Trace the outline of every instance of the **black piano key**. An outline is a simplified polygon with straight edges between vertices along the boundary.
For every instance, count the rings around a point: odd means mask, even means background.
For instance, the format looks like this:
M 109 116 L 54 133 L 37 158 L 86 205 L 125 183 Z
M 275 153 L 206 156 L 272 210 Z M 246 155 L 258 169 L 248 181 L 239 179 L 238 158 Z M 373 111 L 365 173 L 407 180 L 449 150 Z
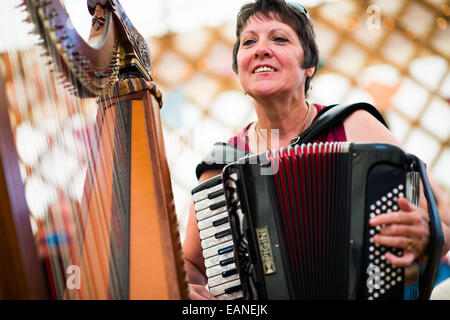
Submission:
M 227 288 L 223 291 L 227 294 L 228 294 L 236 292 L 242 290 L 242 285 L 237 285 L 239 286 L 235 286 Z
M 228 235 L 231 234 L 232 230 L 231 232 L 231 229 L 227 229 L 227 230 L 222 231 L 215 234 L 215 238 L 217 239 Z
M 222 181 L 221 175 L 218 175 L 202 183 L 198 186 L 193 189 L 192 189 L 191 193 L 194 194 L 205 189 L 211 188 L 223 182 Z
M 227 247 L 226 247 L 218 250 L 218 254 L 223 254 L 233 251 L 233 247 L 235 246 L 232 245 Z
M 221 190 L 218 190 L 209 194 L 208 194 L 207 198 L 208 196 L 208 199 L 212 199 L 220 196 L 224 194 L 224 189 L 219 189 Z
M 223 277 L 227 277 L 237 274 L 237 269 L 230 269 L 232 270 L 223 271 L 222 274 Z
M 232 258 L 228 258 L 230 259 L 227 259 L 220 261 L 220 265 L 223 266 L 230 264 L 234 262 L 234 259 Z
M 214 210 L 219 208 L 227 206 L 226 205 L 226 201 L 224 200 L 222 201 L 221 201 L 217 203 L 215 203 L 209 206 L 210 211 L 211 210 Z
M 212 224 L 215 228 L 216 227 L 223 224 L 228 222 L 229 220 L 228 216 L 223 218 L 215 221 L 214 220 Z

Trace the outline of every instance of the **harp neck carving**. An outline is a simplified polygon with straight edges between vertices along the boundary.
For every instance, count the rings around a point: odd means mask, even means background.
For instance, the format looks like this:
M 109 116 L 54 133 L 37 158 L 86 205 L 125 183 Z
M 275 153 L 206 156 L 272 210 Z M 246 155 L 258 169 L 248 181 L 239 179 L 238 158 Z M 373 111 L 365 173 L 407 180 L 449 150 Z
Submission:
M 53 70 L 62 74 L 71 92 L 81 97 L 104 96 L 110 94 L 119 78 L 142 78 L 147 81 L 152 81 L 152 67 L 150 51 L 144 37 L 135 29 L 118 0 L 87 0 L 87 6 L 92 16 L 91 30 L 88 43 L 84 41 L 73 27 L 69 16 L 61 2 L 56 0 L 24 0 L 21 6 L 25 6 L 30 16 L 26 19 L 35 25 L 33 32 L 41 37 L 41 44 L 51 59 Z

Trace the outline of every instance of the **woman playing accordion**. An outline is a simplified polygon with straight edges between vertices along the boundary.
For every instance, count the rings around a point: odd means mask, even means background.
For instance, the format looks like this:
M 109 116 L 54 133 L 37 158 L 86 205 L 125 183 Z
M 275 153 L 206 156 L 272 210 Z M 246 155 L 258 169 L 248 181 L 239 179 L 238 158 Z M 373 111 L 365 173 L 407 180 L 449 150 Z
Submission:
M 306 96 L 318 64 L 318 52 L 314 37 L 313 27 L 306 9 L 295 2 L 286 2 L 282 0 L 257 0 L 256 2 L 244 5 L 237 16 L 237 37 L 233 52 L 233 67 L 246 94 L 253 98 L 257 121 L 249 124 L 234 137 L 229 139 L 228 144 L 237 147 L 243 155 L 263 153 L 289 147 L 293 139 L 301 135 L 312 123 L 324 106 L 307 102 Z M 430 221 L 426 198 L 420 193 L 420 206 L 415 205 L 404 196 L 398 198 L 396 211 L 384 212 L 370 218 L 369 225 L 380 230 L 372 239 L 375 245 L 386 246 L 403 250 L 403 255 L 398 255 L 390 251 L 383 253 L 384 257 L 392 266 L 400 268 L 408 267 L 414 262 L 427 261 L 427 250 L 430 240 Z M 316 137 L 312 142 L 323 143 L 341 142 L 364 143 L 380 143 L 399 146 L 400 144 L 383 124 L 365 110 L 357 110 L 342 121 Z M 205 264 L 200 240 L 195 207 L 192 204 L 184 246 L 184 253 L 190 288 L 191 299 L 213 299 L 218 294 L 211 294 L 205 287 L 207 279 Z M 439 187 L 431 182 L 434 194 L 439 207 L 440 217 L 445 243 L 440 256 L 449 250 L 450 238 L 448 208 L 442 192 Z M 207 166 L 197 167 L 197 175 L 201 183 L 222 173 L 221 166 Z

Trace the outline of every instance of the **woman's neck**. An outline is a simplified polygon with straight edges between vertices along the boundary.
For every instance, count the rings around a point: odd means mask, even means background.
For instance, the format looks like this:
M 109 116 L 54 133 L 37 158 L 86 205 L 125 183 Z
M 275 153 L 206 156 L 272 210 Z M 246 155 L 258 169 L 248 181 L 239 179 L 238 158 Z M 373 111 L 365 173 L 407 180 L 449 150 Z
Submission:
M 294 100 L 288 103 L 276 101 L 269 103 L 262 103 L 257 101 L 255 105 L 255 109 L 258 119 L 258 125 L 259 129 L 265 129 L 267 130 L 278 129 L 280 138 L 293 138 L 299 134 L 306 126 L 307 118 L 310 117 L 313 110 L 310 110 L 311 106 L 303 98 Z
M 300 99 L 294 99 L 290 102 L 272 101 L 269 103 L 266 101 L 256 101 L 255 105 L 255 109 L 258 119 L 257 123 L 252 127 L 254 132 L 254 139 L 259 146 L 259 151 L 262 145 L 267 147 L 264 149 L 277 149 L 288 146 L 291 140 L 308 127 L 316 113 L 315 107 L 307 103 L 303 97 Z

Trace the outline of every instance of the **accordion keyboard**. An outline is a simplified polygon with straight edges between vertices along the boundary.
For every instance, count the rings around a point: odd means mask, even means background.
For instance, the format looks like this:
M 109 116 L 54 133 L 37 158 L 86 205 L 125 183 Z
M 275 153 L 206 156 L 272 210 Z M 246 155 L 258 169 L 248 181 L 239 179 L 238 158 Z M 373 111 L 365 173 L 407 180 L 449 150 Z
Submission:
M 217 299 L 230 300 L 242 298 L 243 296 L 241 284 L 234 260 L 233 242 L 221 177 L 217 176 L 202 183 L 197 187 L 192 190 L 192 194 L 198 226 L 204 260 L 205 264 L 209 290 Z

